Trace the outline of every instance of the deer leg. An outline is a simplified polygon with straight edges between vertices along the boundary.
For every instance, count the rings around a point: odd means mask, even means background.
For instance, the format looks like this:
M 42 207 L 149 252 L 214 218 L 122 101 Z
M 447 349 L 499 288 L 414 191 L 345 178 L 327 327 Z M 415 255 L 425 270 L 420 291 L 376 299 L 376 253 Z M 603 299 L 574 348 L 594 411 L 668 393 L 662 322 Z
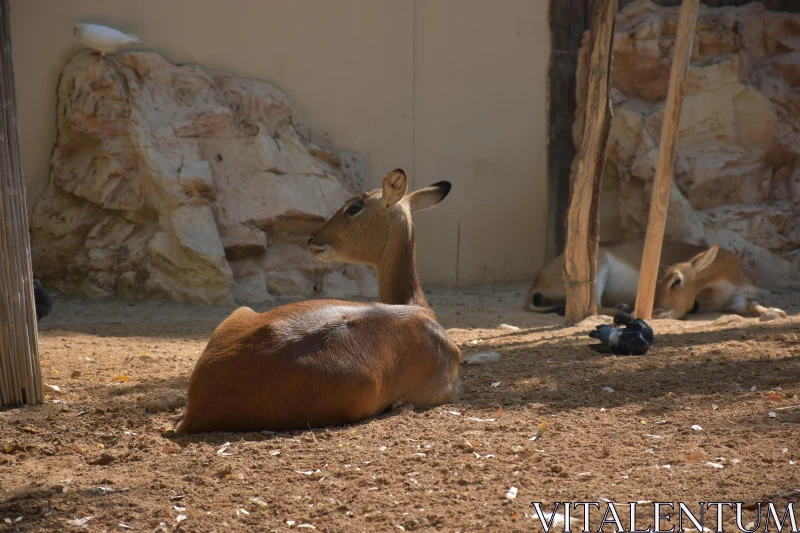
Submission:
M 415 407 L 413 403 L 409 403 L 406 399 L 399 399 L 394 402 L 390 407 L 391 410 L 406 410 L 413 411 Z
M 725 308 L 725 312 L 735 313 L 744 316 L 760 316 L 767 312 L 774 312 L 782 318 L 787 318 L 786 312 L 778 308 L 769 308 L 762 306 L 759 302 L 754 299 L 738 293 L 731 298 Z
M 738 295 L 733 295 L 726 305 L 723 311 L 727 313 L 731 313 L 746 316 L 754 311 L 751 310 L 751 303 L 758 304 L 754 301 L 752 301 L 747 297 L 738 293 Z
M 612 307 L 603 307 L 599 306 L 597 311 L 599 315 L 615 316 L 619 313 L 623 312 L 628 313 L 632 312 L 633 308 L 629 305 L 624 303 L 620 303 Z
M 755 314 L 756 316 L 760 316 L 768 312 L 772 312 L 776 314 L 782 318 L 787 318 L 787 313 L 783 310 L 778 308 L 772 307 L 767 308 L 759 304 L 756 300 L 748 298 L 747 311 L 751 314 Z

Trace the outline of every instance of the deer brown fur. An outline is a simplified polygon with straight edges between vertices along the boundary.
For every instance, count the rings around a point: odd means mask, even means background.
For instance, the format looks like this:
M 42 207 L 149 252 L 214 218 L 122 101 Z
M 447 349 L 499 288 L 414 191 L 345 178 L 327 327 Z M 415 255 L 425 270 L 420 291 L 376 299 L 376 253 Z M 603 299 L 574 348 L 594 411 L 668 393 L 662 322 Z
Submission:
M 390 408 L 406 404 L 422 407 L 453 401 L 457 392 L 461 353 L 430 309 L 416 275 L 413 226 L 410 212 L 435 206 L 449 194 L 450 183 L 441 182 L 407 195 L 407 177 L 399 168 L 384 177 L 383 188 L 352 197 L 309 241 L 309 249 L 319 260 L 364 263 L 376 267 L 381 303 L 361 303 L 333 300 L 315 300 L 285 305 L 261 314 L 245 307 L 239 308 L 215 329 L 189 380 L 187 412 L 176 428 L 177 432 L 284 430 L 345 424 L 372 417 Z
M 716 246 L 702 247 L 683 242 L 667 242 L 663 243 L 660 261 L 661 265 L 658 285 L 656 290 L 653 318 L 667 318 L 680 319 L 693 312 L 713 312 L 718 311 L 757 316 L 770 312 L 786 318 L 786 313 L 781 309 L 764 307 L 755 300 L 755 277 L 748 272 L 734 253 Z M 598 251 L 596 288 L 599 313 L 613 315 L 620 311 L 629 309 L 635 303 L 644 244 L 643 240 L 601 243 Z M 537 312 L 557 312 L 563 309 L 566 296 L 563 279 L 563 254 L 554 259 L 538 273 L 528 293 L 525 305 L 526 310 Z

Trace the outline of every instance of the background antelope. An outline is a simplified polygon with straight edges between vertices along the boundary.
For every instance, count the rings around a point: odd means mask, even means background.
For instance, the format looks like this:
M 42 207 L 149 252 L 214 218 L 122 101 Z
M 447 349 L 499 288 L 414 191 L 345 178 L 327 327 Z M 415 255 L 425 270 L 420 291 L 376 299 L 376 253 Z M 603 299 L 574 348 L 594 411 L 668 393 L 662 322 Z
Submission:
M 679 319 L 692 312 L 722 311 L 744 315 L 761 315 L 769 310 L 785 318 L 784 310 L 763 307 L 753 297 L 755 290 L 755 278 L 743 266 L 736 255 L 715 245 L 707 248 L 680 242 L 663 242 L 660 275 L 655 297 L 653 317 Z M 644 240 L 602 243 L 598 251 L 597 288 L 598 313 L 614 315 L 621 309 L 629 309 L 635 304 Z M 536 312 L 563 312 L 565 293 L 563 278 L 563 256 L 558 256 L 539 272 L 528 294 L 525 309 Z
M 261 314 L 242 306 L 215 329 L 189 380 L 187 411 L 175 430 L 179 433 L 210 431 L 284 430 L 345 424 L 376 415 L 388 408 L 407 404 L 429 406 L 452 401 L 456 393 L 461 354 L 428 305 L 417 277 L 412 212 L 433 207 L 446 197 L 452 185 L 444 181 L 406 195 L 408 185 L 405 173 L 398 168 L 384 177 L 382 190 L 373 190 L 350 199 L 308 242 L 309 251 L 319 260 L 370 264 L 376 268 L 381 303 L 374 304 L 329 300 L 317 300 L 285 305 Z

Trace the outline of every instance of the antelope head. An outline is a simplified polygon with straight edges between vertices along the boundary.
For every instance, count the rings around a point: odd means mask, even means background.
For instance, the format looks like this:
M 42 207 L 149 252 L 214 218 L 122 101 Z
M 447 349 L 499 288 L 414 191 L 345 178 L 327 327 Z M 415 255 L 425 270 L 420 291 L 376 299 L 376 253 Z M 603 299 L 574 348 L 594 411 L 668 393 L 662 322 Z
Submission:
M 653 318 L 667 318 L 680 319 L 695 309 L 697 295 L 701 289 L 699 282 L 701 275 L 708 273 L 709 268 L 717 257 L 719 247 L 715 245 L 697 255 L 687 262 L 675 264 L 669 267 L 656 286 L 656 291 L 653 314 Z
M 377 266 L 388 259 L 396 257 L 399 251 L 406 250 L 413 254 L 413 229 L 411 212 L 435 207 L 447 196 L 451 188 L 451 183 L 443 181 L 407 194 L 408 180 L 403 170 L 397 168 L 383 178 L 382 188 L 360 194 L 347 201 L 308 241 L 308 248 L 315 258 L 322 261 L 336 261 L 366 264 Z

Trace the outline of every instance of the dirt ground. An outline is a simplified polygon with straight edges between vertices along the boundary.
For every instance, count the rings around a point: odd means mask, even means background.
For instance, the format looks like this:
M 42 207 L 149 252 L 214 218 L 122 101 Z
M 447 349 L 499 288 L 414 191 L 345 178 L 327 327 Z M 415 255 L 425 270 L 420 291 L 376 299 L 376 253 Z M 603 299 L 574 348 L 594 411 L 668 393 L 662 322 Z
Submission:
M 684 321 L 653 321 L 657 343 L 645 357 L 620 357 L 592 352 L 586 332 L 609 317 L 595 317 L 567 329 L 556 315 L 537 315 L 521 311 L 526 283 L 458 290 L 433 288 L 427 293 L 440 319 L 466 354 L 489 351 L 501 353 L 500 361 L 462 368 L 463 393 L 460 402 L 419 412 L 403 411 L 347 427 L 288 433 L 216 433 L 177 438 L 162 436 L 181 412 L 147 414 L 145 402 L 169 391 L 185 391 L 188 377 L 212 330 L 234 307 L 203 308 L 164 303 L 90 302 L 55 296 L 53 313 L 40 323 L 43 382 L 60 387 L 59 393 L 48 393 L 43 407 L 0 410 L 0 529 L 11 531 L 113 530 L 256 531 L 401 531 L 437 529 L 443 531 L 542 531 L 530 502 L 537 501 L 550 511 L 554 501 L 675 502 L 742 501 L 751 520 L 757 502 L 772 501 L 781 506 L 800 500 L 800 408 L 800 360 L 800 292 L 768 293 L 769 304 L 785 308 L 792 318 L 770 322 L 707 314 Z M 547 427 L 539 440 L 531 440 L 545 420 Z M 734 524 L 733 514 L 727 513 L 725 525 Z

